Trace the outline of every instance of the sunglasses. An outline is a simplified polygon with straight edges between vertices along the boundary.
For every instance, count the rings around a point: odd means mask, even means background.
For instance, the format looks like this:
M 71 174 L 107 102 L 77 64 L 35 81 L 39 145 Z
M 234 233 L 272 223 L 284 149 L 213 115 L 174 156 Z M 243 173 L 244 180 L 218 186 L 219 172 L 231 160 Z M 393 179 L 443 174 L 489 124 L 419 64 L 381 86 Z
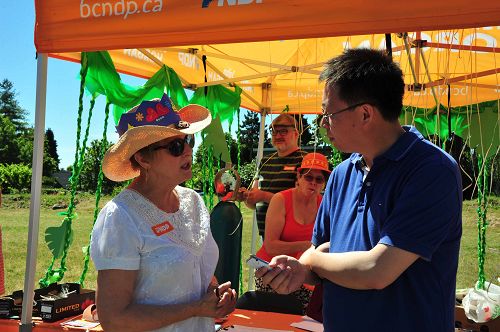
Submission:
M 194 135 L 190 134 L 189 134 L 182 138 L 178 138 L 171 141 L 168 144 L 160 146 L 154 148 L 154 151 L 162 149 L 168 150 L 168 151 L 172 156 L 176 157 L 181 156 L 184 152 L 185 148 L 185 144 L 187 144 L 192 148 L 194 147 L 195 141 Z
M 316 177 L 309 174 L 302 175 L 302 177 L 308 182 L 312 183 L 314 181 L 318 184 L 323 184 L 325 182 L 325 178 L 322 176 L 318 176 Z
M 288 134 L 289 130 L 287 127 L 292 128 L 295 126 L 286 126 L 286 127 L 282 128 L 284 127 L 277 129 L 279 128 L 275 128 L 271 127 L 269 130 L 272 136 L 275 136 L 279 134 L 279 135 L 284 136 Z

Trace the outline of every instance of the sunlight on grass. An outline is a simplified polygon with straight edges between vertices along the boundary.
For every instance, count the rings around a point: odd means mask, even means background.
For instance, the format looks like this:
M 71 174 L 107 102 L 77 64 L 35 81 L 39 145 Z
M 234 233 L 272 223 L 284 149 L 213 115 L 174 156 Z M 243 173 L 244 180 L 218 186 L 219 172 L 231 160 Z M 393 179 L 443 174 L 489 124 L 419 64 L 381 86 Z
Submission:
M 26 262 L 29 210 L 29 195 L 3 195 L 3 205 L 0 209 L 0 223 L 2 227 L 5 268 L 6 292 L 10 293 L 23 288 Z M 476 201 L 465 201 L 463 211 L 463 231 L 457 280 L 457 288 L 463 288 L 472 287 L 477 279 L 477 225 Z M 88 245 L 92 224 L 94 200 L 93 196 L 87 194 L 78 196 L 79 202 L 76 210 L 78 217 L 73 223 L 74 239 L 68 255 L 65 277 L 62 281 L 71 282 L 78 281 L 83 267 L 83 258 L 82 247 Z M 68 194 L 64 195 L 43 195 L 42 203 L 36 277 L 36 282 L 43 276 L 51 260 L 51 255 L 45 243 L 44 232 L 47 227 L 60 225 L 63 217 L 57 215 L 57 211 L 50 209 L 54 204 L 68 202 Z M 491 197 L 489 201 L 486 261 L 485 271 L 487 280 L 491 280 L 500 275 L 500 231 L 500 197 Z M 253 211 L 248 209 L 242 203 L 241 208 L 244 220 L 243 228 L 242 261 L 246 259 L 250 253 Z M 91 263 L 86 279 L 85 288 L 96 289 L 96 272 Z M 247 291 L 248 275 L 248 267 L 243 263 L 243 290 Z M 99 206 L 103 206 L 110 197 L 104 197 Z M 56 261 L 55 267 L 59 267 L 59 261 Z M 260 246 L 259 242 L 256 247 Z

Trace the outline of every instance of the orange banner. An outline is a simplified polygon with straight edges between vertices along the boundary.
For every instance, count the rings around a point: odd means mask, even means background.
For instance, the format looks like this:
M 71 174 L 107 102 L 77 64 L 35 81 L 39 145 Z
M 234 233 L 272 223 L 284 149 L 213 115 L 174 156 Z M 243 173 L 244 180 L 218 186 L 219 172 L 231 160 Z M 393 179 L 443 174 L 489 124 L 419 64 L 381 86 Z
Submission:
M 500 0 L 475 1 L 465 0 L 444 1 L 426 0 L 403 2 L 399 0 L 355 0 L 345 1 L 323 0 L 127 0 L 35 0 L 36 13 L 35 42 L 37 51 L 43 53 L 118 49 L 205 44 L 212 44 L 334 36 L 358 35 L 362 34 L 429 30 L 497 25 L 500 21 Z

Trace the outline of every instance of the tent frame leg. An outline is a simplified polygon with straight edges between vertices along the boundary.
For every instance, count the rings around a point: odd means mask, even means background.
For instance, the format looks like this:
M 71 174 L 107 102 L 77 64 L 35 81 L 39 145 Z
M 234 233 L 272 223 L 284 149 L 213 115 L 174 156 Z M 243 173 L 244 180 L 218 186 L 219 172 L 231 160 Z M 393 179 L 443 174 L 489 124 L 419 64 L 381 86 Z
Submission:
M 34 290 L 39 229 L 40 211 L 41 191 L 43 164 L 46 102 L 47 76 L 48 58 L 46 54 L 38 54 L 37 65 L 36 104 L 35 115 L 35 123 L 33 147 L 31 193 L 29 223 L 26 266 L 22 308 L 21 321 L 19 328 L 19 332 L 31 332 L 33 328 L 32 317 L 32 305 L 34 298 Z
M 261 113 L 258 147 L 256 159 L 256 168 L 260 165 L 263 155 L 264 142 L 265 134 L 265 126 L 267 111 L 262 109 Z M 256 242 L 258 235 L 258 231 L 256 213 L 254 210 L 253 216 L 251 245 L 250 250 L 251 254 L 256 254 Z M 254 269 L 251 267 L 249 267 L 248 284 L 248 290 L 254 290 Z M 258 168 L 255 175 L 258 176 Z M 253 179 L 257 182 L 258 180 Z

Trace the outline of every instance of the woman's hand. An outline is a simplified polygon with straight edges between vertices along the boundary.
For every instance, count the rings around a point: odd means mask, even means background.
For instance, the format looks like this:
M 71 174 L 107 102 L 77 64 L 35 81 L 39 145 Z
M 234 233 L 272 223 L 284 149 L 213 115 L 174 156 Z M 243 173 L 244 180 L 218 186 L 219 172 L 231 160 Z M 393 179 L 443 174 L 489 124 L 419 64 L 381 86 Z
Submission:
M 274 256 L 269 265 L 270 269 L 264 267 L 255 271 L 255 276 L 261 278 L 265 286 L 268 285 L 279 294 L 288 294 L 300 288 L 303 283 L 305 282 L 307 274 L 309 271 L 306 266 L 302 265 L 300 261 L 292 257 L 284 255 Z
M 234 289 L 230 288 L 231 283 L 229 281 L 217 286 L 213 285 L 209 285 L 207 292 L 203 297 L 198 303 L 199 312 L 198 316 L 210 317 L 217 318 L 222 318 L 230 313 L 234 310 L 236 302 L 236 293 Z

